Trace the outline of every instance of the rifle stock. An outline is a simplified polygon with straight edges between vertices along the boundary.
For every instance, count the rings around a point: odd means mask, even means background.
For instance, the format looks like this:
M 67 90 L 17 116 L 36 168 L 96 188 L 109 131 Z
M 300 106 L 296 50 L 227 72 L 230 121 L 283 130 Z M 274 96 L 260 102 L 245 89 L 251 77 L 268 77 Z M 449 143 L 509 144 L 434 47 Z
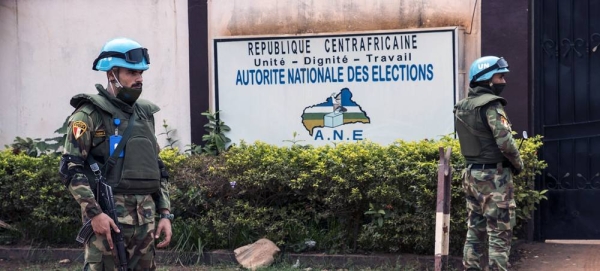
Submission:
M 122 231 L 122 227 L 118 221 L 118 217 L 114 201 L 114 197 L 112 187 L 107 184 L 106 180 L 102 175 L 98 165 L 95 163 L 90 166 L 95 175 L 95 179 L 99 188 L 97 192 L 99 195 L 98 200 L 103 212 L 107 214 L 114 222 L 120 230 L 118 233 L 111 229 L 112 240 L 115 245 L 119 264 L 118 270 L 127 270 L 127 258 Z M 79 243 L 86 244 L 93 235 L 94 233 L 93 229 L 91 225 L 91 220 L 88 220 L 80 230 L 76 239 Z

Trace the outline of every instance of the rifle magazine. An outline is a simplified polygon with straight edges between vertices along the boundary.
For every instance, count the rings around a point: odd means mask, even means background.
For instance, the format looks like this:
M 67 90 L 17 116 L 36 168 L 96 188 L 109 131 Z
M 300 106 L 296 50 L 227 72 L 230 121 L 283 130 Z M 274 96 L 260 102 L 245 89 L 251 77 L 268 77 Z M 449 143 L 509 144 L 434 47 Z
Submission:
M 89 240 L 94 234 L 93 228 L 92 228 L 91 224 L 91 220 L 88 220 L 83 226 L 78 233 L 76 239 L 76 241 L 82 244 L 86 244 Z

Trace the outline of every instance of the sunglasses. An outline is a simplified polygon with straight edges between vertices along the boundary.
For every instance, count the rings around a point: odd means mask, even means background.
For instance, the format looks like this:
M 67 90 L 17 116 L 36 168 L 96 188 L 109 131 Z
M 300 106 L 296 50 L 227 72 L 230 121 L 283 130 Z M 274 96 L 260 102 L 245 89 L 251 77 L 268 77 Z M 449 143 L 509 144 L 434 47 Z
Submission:
M 124 53 L 114 51 L 110 51 L 102 52 L 96 59 L 93 64 L 93 69 L 96 70 L 96 66 L 99 60 L 109 57 L 114 57 L 123 59 L 129 63 L 136 64 L 140 63 L 145 59 L 148 65 L 150 61 L 149 55 L 146 48 L 137 48 L 128 51 Z
M 481 71 L 475 75 L 473 77 L 471 81 L 471 82 L 475 82 L 478 78 L 491 71 L 498 69 L 502 69 L 507 68 L 509 67 L 507 62 L 505 59 L 501 58 L 499 58 L 495 64 Z

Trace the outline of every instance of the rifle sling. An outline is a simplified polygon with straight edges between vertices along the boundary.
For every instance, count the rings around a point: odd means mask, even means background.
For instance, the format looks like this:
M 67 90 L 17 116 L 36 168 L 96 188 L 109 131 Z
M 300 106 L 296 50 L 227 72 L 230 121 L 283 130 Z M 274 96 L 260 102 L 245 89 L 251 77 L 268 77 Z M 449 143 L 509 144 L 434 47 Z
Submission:
M 111 171 L 113 167 L 116 163 L 119 155 L 124 148 L 128 140 L 131 135 L 133 126 L 134 126 L 135 120 L 137 116 L 135 108 L 134 107 L 134 111 L 129 120 L 128 125 L 125 131 L 121 140 L 115 149 L 112 154 L 103 166 L 101 170 L 104 176 L 108 176 L 107 174 Z M 91 154 L 87 156 L 87 161 L 89 165 L 96 163 Z

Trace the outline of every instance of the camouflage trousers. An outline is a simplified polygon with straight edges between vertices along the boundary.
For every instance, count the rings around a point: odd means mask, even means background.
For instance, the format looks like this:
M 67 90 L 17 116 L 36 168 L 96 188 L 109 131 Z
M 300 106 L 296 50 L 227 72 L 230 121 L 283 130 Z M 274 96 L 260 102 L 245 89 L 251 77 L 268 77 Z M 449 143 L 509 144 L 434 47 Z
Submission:
M 156 270 L 155 260 L 154 262 L 155 251 L 154 240 L 153 236 L 155 223 L 153 222 L 138 226 L 121 224 L 128 262 L 128 270 Z M 85 262 L 84 271 L 108 271 L 117 270 L 118 264 L 118 257 L 116 257 L 116 244 L 113 237 L 114 249 L 111 251 L 107 241 L 104 236 L 99 237 L 95 234 L 85 246 Z
M 510 168 L 472 169 L 468 167 L 463 173 L 463 187 L 466 197 L 466 204 L 468 215 L 468 229 L 463 252 L 463 264 L 466 270 L 484 270 L 480 263 L 487 240 L 489 244 L 488 251 L 488 258 L 489 270 L 507 270 L 511 246 L 512 230 L 515 224 L 516 216 L 515 210 L 516 206 L 513 196 L 513 176 Z

